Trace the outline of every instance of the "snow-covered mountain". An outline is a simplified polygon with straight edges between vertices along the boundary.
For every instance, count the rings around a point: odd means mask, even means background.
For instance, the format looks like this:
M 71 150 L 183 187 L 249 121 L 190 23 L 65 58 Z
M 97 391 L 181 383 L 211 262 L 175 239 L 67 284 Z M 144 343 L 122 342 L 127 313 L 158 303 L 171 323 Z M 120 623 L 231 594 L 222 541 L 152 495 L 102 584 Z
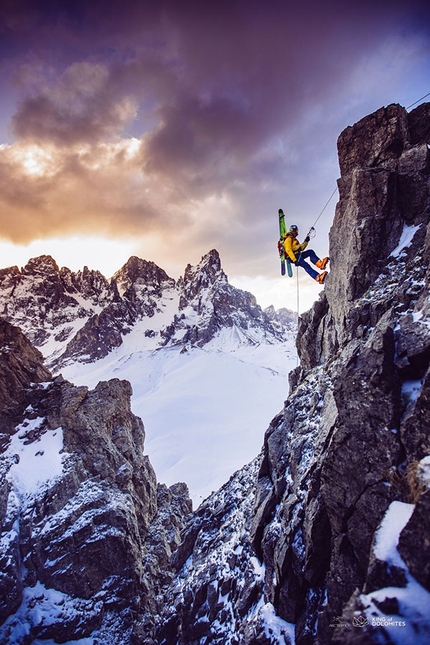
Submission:
M 260 456 L 200 506 L 187 522 L 182 541 L 172 560 L 179 571 L 165 595 L 165 608 L 156 637 L 156 643 L 180 645 L 203 642 L 278 645 L 375 645 L 380 643 L 426 645 L 430 638 L 430 278 L 430 103 L 408 112 L 397 104 L 382 108 L 341 133 L 338 142 L 341 177 L 338 182 L 340 197 L 330 235 L 330 273 L 318 303 L 300 319 L 298 337 L 300 364 L 290 375 L 291 391 L 281 412 L 270 422 Z
M 146 445 L 159 480 L 169 485 L 179 481 L 187 481 L 195 505 L 225 482 L 233 472 L 251 460 L 259 450 L 267 419 L 275 414 L 288 392 L 288 373 L 296 364 L 295 336 L 296 316 L 289 310 L 260 309 L 253 296 L 230 285 L 221 265 L 219 254 L 213 249 L 195 266 L 188 265 L 182 277 L 176 282 L 153 263 L 132 257 L 109 281 L 98 272 L 87 270 L 75 273 L 59 267 L 49 255 L 32 259 L 22 270 L 12 267 L 0 271 L 0 315 L 21 328 L 46 357 L 46 365 L 75 384 L 95 387 L 100 382 L 116 376 L 130 381 L 133 387 L 132 410 L 145 420 Z
M 72 273 L 67 267 L 59 269 L 54 259 L 49 256 L 34 257 L 21 271 L 15 266 L 0 270 L 0 316 L 21 328 L 34 345 L 41 350 L 49 367 L 57 369 L 73 362 L 93 362 L 108 355 L 114 348 L 119 347 L 130 332 L 138 326 L 141 337 L 139 348 L 154 350 L 161 347 L 203 347 L 227 330 L 235 345 L 278 344 L 286 339 L 284 333 L 295 329 L 295 315 L 286 310 L 281 314 L 272 311 L 264 312 L 257 304 L 254 296 L 230 285 L 222 268 L 218 252 L 212 249 L 195 268 L 188 264 L 183 275 L 177 282 L 152 262 L 133 257 L 109 280 L 96 271 L 85 270 Z
M 268 425 L 260 452 L 192 512 L 186 484 L 158 484 L 146 450 L 143 422 L 132 413 L 130 382 L 116 378 L 99 383 L 92 389 L 49 374 L 40 353 L 16 327 L 0 319 L 0 521 L 0 645 L 235 645 L 428 645 L 430 632 L 430 276 L 430 103 L 409 112 L 397 104 L 382 108 L 344 131 L 339 137 L 340 197 L 330 235 L 331 269 L 322 294 L 312 309 L 300 318 L 297 341 L 300 363 L 290 374 L 288 398 Z M 169 342 L 154 349 L 147 374 L 165 373 L 154 357 L 171 352 L 171 378 L 187 385 L 186 374 L 198 373 L 195 362 L 209 354 L 226 362 L 224 377 L 239 358 L 252 371 L 248 350 L 258 353 L 279 345 L 250 345 L 248 333 L 222 353 L 216 343 L 226 341 L 227 326 L 214 330 L 207 302 L 201 332 L 192 325 L 167 332 Z M 124 300 L 127 282 L 112 301 L 130 312 L 129 332 L 120 334 L 121 341 L 95 363 L 87 362 L 89 354 L 76 352 L 77 368 L 107 370 L 107 360 L 120 370 L 135 359 L 135 351 L 115 361 L 115 354 L 139 339 L 133 296 Z M 188 334 L 204 344 L 192 347 Z M 253 402 L 248 399 L 242 413 L 246 416 Z M 180 408 L 172 407 L 174 424 Z M 189 290 L 187 303 L 198 295 Z M 193 321 L 194 306 L 186 318 Z

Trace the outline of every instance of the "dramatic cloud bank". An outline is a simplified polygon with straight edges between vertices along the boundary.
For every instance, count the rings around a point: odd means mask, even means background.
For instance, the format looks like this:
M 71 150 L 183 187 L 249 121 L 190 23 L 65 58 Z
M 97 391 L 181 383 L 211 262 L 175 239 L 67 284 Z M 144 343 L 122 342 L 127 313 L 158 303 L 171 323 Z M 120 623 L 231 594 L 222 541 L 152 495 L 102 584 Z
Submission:
M 134 1 L 111 2 L 107 0 L 35 3 L 30 0 L 10 1 L 0 11 L 0 237 L 18 244 L 61 235 L 92 234 L 141 240 L 142 251 L 158 262 L 167 255 L 175 268 L 216 246 L 234 274 L 252 277 L 268 275 L 276 269 L 276 210 L 281 206 L 303 228 L 310 226 L 333 189 L 337 178 L 336 139 L 341 129 L 384 104 L 397 101 L 407 106 L 429 91 L 429 7 L 419 0 L 357 3 L 309 1 L 298 4 L 279 0 L 238 0 L 201 2 L 196 0 Z M 318 244 L 325 245 L 334 203 Z

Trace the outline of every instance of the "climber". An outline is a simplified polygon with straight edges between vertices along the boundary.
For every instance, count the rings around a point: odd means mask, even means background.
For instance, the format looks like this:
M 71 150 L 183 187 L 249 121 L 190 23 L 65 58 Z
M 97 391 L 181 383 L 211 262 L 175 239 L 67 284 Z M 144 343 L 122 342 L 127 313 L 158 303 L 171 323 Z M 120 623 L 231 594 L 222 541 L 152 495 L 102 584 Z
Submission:
M 315 280 L 319 283 L 323 284 L 328 272 L 324 270 L 330 258 L 319 259 L 315 252 L 310 249 L 306 251 L 305 250 L 310 240 L 309 234 L 302 244 L 297 240 L 298 232 L 298 228 L 296 225 L 292 225 L 285 237 L 284 244 L 285 255 L 294 264 L 301 267 Z M 309 263 L 304 261 L 308 258 L 318 268 L 324 271 L 320 274 L 312 268 Z

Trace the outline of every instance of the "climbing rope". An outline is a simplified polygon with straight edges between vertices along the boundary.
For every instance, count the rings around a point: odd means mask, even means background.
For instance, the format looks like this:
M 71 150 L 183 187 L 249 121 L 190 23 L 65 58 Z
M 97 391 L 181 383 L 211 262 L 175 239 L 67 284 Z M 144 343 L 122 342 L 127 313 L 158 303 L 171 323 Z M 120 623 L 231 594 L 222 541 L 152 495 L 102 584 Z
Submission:
M 427 94 L 416 101 L 410 105 L 406 107 L 406 110 L 408 110 L 412 107 L 416 105 L 417 103 L 421 102 L 421 101 L 429 96 L 430 96 L 430 93 L 427 93 Z
M 297 303 L 297 333 L 298 335 L 299 307 L 300 302 L 299 295 L 299 268 L 300 267 L 296 266 L 296 281 Z M 298 367 L 300 362 L 299 358 L 299 354 L 297 344 L 297 335 L 296 337 L 296 367 Z
M 308 237 L 312 238 L 316 235 L 315 226 L 319 220 L 332 199 L 338 188 L 336 186 L 332 193 L 319 214 L 314 223 L 311 227 L 307 235 Z M 297 320 L 297 324 L 299 317 L 300 298 L 299 281 L 299 268 L 300 267 L 296 266 L 296 292 Z M 297 356 L 297 362 L 299 359 L 297 354 Z M 300 252 L 299 257 L 300 259 L 301 254 Z
M 318 216 L 314 223 L 311 227 L 308 234 L 309 238 L 311 234 L 315 232 L 315 226 L 321 217 L 334 195 L 338 189 L 337 186 L 336 186 L 326 203 L 321 211 Z

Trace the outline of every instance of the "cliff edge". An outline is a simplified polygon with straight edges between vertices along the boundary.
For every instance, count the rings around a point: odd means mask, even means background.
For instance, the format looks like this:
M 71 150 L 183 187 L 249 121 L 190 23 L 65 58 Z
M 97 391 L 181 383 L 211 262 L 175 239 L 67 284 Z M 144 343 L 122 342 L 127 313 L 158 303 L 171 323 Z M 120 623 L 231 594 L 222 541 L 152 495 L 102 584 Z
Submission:
M 390 621 L 407 624 L 397 626 L 415 634 L 417 644 L 428 638 L 430 623 L 413 603 L 429 607 L 429 545 L 428 541 L 430 485 L 427 470 L 430 458 L 430 314 L 428 265 L 430 257 L 430 104 L 424 104 L 409 114 L 399 104 L 383 108 L 343 131 L 338 140 L 340 171 L 339 200 L 330 234 L 330 272 L 324 293 L 311 311 L 302 317 L 297 341 L 301 364 L 291 376 L 291 394 L 280 417 L 273 422 L 266 435 L 253 527 L 253 544 L 265 564 L 269 596 L 281 617 L 296 624 L 296 643 L 375 643 L 390 636 Z M 391 555 L 384 554 L 380 542 L 385 525 L 396 520 L 401 523 L 388 534 L 393 542 Z M 423 591 L 411 590 L 417 580 Z M 399 518 L 404 513 L 404 529 Z
M 183 541 L 175 555 L 178 574 L 166 598 L 166 609 L 158 637 L 160 643 L 186 645 L 203 642 L 266 645 L 293 643 L 297 645 L 360 644 L 404 642 L 425 644 L 430 636 L 430 550 L 428 537 L 430 529 L 430 299 L 428 266 L 430 258 L 430 104 L 424 104 L 409 113 L 398 104 L 382 108 L 341 133 L 338 142 L 340 171 L 339 200 L 330 234 L 330 271 L 324 291 L 312 309 L 300 318 L 297 342 L 301 365 L 290 375 L 290 393 L 282 411 L 272 421 L 266 433 L 262 453 L 247 471 L 238 472 L 221 491 L 207 500 L 188 522 Z

